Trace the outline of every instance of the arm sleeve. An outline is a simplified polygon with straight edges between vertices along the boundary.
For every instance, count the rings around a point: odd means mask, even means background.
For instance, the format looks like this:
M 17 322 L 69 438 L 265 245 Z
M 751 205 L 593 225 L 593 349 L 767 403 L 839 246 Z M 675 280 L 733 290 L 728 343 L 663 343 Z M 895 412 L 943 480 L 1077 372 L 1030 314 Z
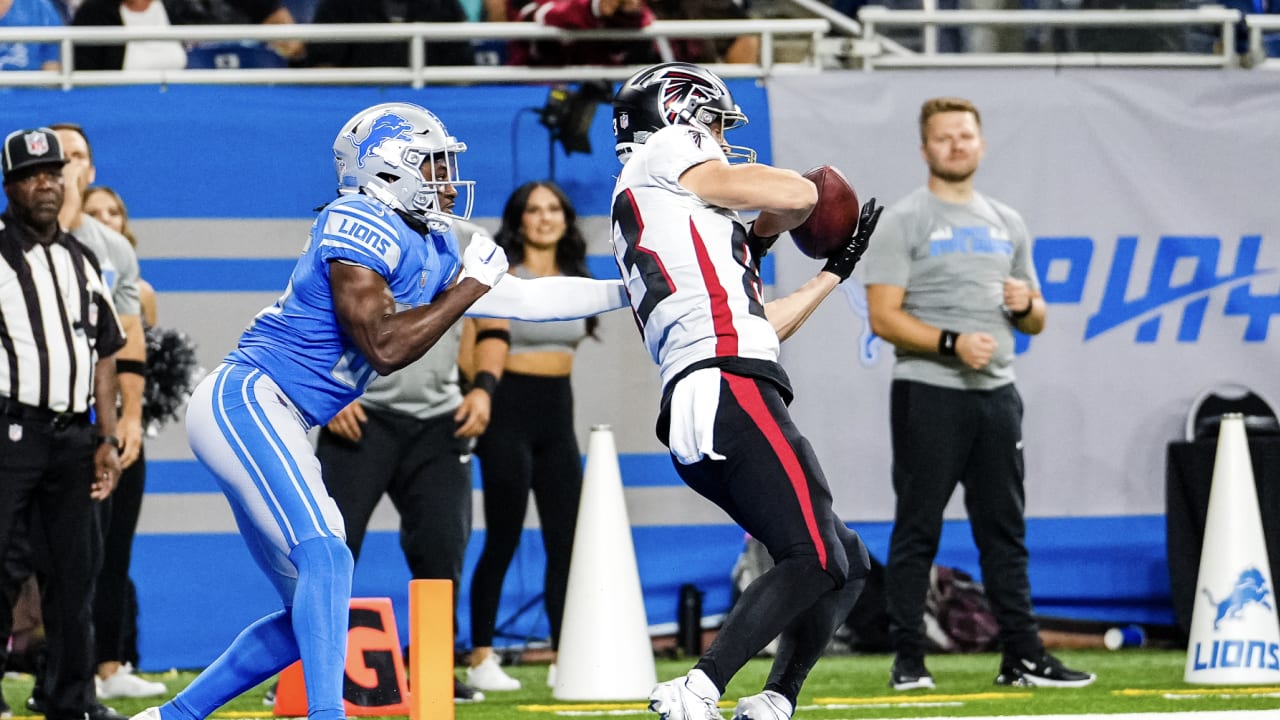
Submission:
M 354 204 L 328 207 L 315 223 L 312 242 L 318 244 L 317 253 L 322 262 L 336 261 L 368 267 L 389 280 L 399 263 L 402 251 L 397 233 L 384 220 Z
M 1012 276 L 1027 282 L 1032 291 L 1040 291 L 1040 285 L 1032 257 L 1031 250 L 1032 239 L 1029 231 L 1022 217 L 1016 212 L 1009 210 L 1011 218 L 1008 229 L 1013 245 L 1013 254 L 1011 272 Z
M 472 317 L 501 318 L 537 322 L 579 319 L 627 306 L 629 301 L 621 280 L 598 280 L 589 278 L 561 276 L 525 279 L 509 275 L 473 304 L 465 315 Z
M 122 235 L 107 236 L 108 251 L 112 256 L 112 263 L 119 275 L 112 290 L 113 303 L 118 314 L 123 315 L 140 315 L 141 308 L 139 284 L 140 276 L 139 265 L 135 251 Z
M 676 125 L 659 130 L 645 143 L 652 148 L 646 155 L 647 163 L 645 167 L 646 172 L 659 187 L 679 193 L 689 193 L 680 183 L 680 177 L 691 167 L 709 161 L 728 162 L 723 150 L 708 133 L 692 126 Z

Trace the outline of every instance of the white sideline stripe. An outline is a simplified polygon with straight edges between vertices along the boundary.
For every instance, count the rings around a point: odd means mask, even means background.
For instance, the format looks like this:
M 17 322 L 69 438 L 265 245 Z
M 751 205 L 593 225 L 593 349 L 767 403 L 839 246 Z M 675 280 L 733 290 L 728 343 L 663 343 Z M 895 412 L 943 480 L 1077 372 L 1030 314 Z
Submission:
M 1046 715 L 1014 715 L 965 717 L 965 720 L 1148 720 L 1174 718 L 1184 720 L 1262 720 L 1276 717 L 1274 710 L 1238 710 L 1234 711 L 1162 712 L 1114 714 Z M 569 717 L 594 717 L 637 715 L 651 715 L 651 711 L 647 709 L 624 707 L 605 709 L 573 710 L 571 705 L 567 705 L 562 709 L 553 710 L 554 715 Z M 798 707 L 796 711 L 807 711 L 841 709 L 850 709 L 845 705 L 808 705 Z M 919 718 L 912 720 L 955 720 L 956 715 Z M 858 709 L 892 707 L 887 705 L 858 706 Z M 830 718 L 827 720 L 862 720 L 862 718 Z M 964 703 L 938 703 L 939 706 L 956 706 Z
M 236 522 L 222 493 L 148 493 L 142 505 L 137 531 L 139 535 L 203 534 L 238 534 Z M 684 486 L 624 488 L 629 520 L 633 528 L 699 525 L 734 525 L 722 510 Z M 398 514 L 388 498 L 384 496 L 375 510 L 370 523 L 369 531 L 399 531 Z M 472 511 L 472 527 L 477 530 L 485 529 L 482 492 L 473 490 Z M 540 527 L 534 503 L 530 503 L 524 527 L 531 530 Z

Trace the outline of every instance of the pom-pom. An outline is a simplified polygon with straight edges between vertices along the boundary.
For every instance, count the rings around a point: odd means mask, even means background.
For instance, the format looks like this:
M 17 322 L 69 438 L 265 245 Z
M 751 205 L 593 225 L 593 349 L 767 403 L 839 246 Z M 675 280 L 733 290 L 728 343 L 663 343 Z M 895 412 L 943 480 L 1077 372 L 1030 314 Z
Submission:
M 177 419 L 180 410 L 185 404 L 193 388 L 205 371 L 198 364 L 194 344 L 186 334 L 177 330 L 158 326 L 146 328 L 145 333 L 147 347 L 146 380 L 143 397 L 143 421 L 150 434 L 167 422 Z

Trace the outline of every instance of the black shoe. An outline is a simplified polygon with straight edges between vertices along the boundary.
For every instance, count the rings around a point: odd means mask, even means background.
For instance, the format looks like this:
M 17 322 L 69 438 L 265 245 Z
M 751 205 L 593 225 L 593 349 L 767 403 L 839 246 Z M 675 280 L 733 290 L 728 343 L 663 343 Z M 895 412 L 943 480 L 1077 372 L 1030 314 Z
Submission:
M 34 714 L 41 715 L 45 715 L 45 705 L 43 700 L 38 699 L 34 696 L 30 696 L 25 703 L 26 710 Z
M 893 689 L 901 691 L 916 689 L 933 689 L 935 685 L 933 678 L 926 668 L 922 656 L 915 656 L 897 655 L 895 659 L 891 671 L 891 678 L 890 685 Z
M 469 686 L 454 677 L 454 699 L 455 703 L 471 703 L 483 701 L 485 697 L 483 692 Z
M 1096 675 L 1071 669 L 1062 664 L 1057 658 L 1045 652 L 1038 659 L 1024 658 L 1004 658 L 999 673 L 995 679 L 995 684 L 1000 685 L 1024 687 L 1064 687 L 1073 688 L 1084 687 L 1096 681 Z
M 90 708 L 87 714 L 87 720 L 130 720 L 128 716 L 118 713 L 115 709 L 100 703 L 97 703 Z

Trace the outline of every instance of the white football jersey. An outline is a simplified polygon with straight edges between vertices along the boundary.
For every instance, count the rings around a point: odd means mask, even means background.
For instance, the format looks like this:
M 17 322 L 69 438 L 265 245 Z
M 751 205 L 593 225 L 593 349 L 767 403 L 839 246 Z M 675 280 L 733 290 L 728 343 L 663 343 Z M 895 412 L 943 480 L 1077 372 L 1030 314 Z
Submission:
M 710 205 L 680 184 L 679 177 L 691 167 L 704 162 L 727 162 L 724 152 L 710 134 L 692 126 L 676 125 L 660 129 L 638 148 L 623 167 L 614 190 L 612 210 L 612 237 L 614 254 L 648 350 L 659 367 L 663 385 L 694 362 L 737 357 L 777 362 L 779 347 L 777 334 L 764 315 L 763 288 L 754 259 L 747 248 L 745 227 L 735 211 Z

